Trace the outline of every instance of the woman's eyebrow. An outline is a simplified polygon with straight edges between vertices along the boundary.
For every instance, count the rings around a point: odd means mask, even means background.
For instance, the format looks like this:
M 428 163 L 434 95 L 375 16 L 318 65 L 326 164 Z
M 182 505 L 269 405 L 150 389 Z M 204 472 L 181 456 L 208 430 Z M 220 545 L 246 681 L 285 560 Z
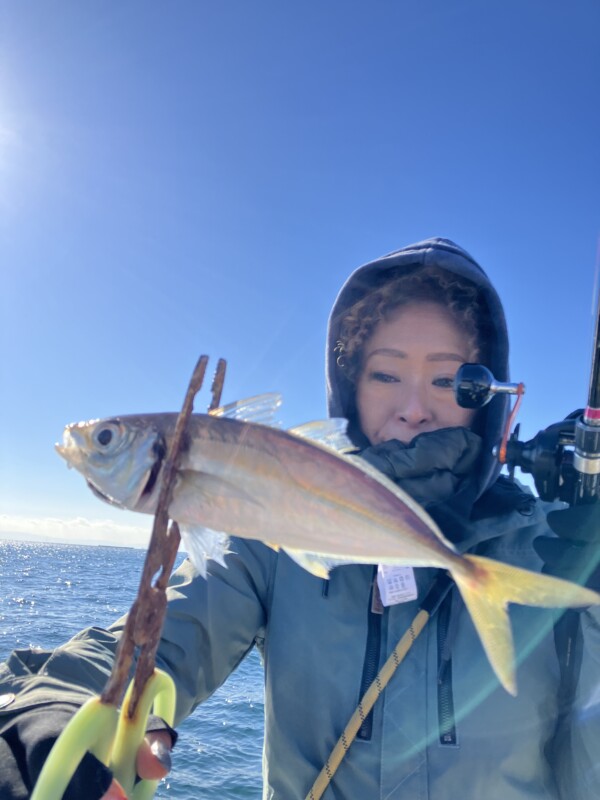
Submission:
M 426 361 L 456 361 L 460 363 L 465 363 L 465 356 L 454 353 L 448 353 L 442 352 L 440 353 L 433 353 L 426 356 Z
M 408 358 L 407 353 L 393 348 L 379 348 L 367 354 L 367 359 L 375 355 L 387 355 L 396 357 L 401 358 Z
M 431 353 L 426 356 L 426 360 L 432 362 L 455 361 L 461 363 L 465 363 L 466 359 L 465 355 L 461 355 L 457 353 L 438 352 L 440 353 Z M 392 348 L 378 348 L 367 355 L 367 359 L 375 355 L 385 355 L 405 359 L 409 357 L 406 352 Z

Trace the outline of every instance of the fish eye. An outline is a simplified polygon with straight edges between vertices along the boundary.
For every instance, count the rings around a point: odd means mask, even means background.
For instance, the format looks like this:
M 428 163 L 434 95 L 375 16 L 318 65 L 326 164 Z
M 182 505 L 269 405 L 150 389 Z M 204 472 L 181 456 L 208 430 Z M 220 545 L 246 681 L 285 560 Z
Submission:
M 109 422 L 98 425 L 93 434 L 93 439 L 96 445 L 104 452 L 110 452 L 118 446 L 121 436 L 120 437 L 121 431 L 120 427 L 117 423 Z
M 112 430 L 108 428 L 103 428 L 97 435 L 97 440 L 101 445 L 105 446 L 109 444 L 113 438 L 113 434 Z

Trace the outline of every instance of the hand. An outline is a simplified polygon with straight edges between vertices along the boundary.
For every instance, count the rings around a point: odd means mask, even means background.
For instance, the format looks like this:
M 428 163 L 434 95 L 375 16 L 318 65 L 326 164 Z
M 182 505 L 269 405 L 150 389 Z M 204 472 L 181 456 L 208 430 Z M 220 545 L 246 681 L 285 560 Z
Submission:
M 160 780 L 168 774 L 171 766 L 170 751 L 174 743 L 171 734 L 165 730 L 149 732 L 138 750 L 136 763 L 138 776 L 143 779 L 150 780 Z M 126 800 L 126 795 L 123 789 L 114 778 L 107 791 L 99 800 Z
M 0 722 L 0 795 L 3 800 L 14 800 L 28 796 L 38 779 L 43 766 L 56 739 L 69 723 L 78 707 L 64 702 L 15 709 L 12 715 L 5 711 Z M 83 758 L 64 794 L 64 800 L 123 800 L 125 795 L 107 767 L 88 751 Z M 147 720 L 146 739 L 139 748 L 136 766 L 138 774 L 148 780 L 160 779 L 168 773 L 170 766 L 170 751 L 177 740 L 177 733 L 160 718 L 152 715 Z M 7 682 L 1 689 L 19 688 Z
M 545 563 L 543 572 L 562 578 L 567 579 L 596 590 L 600 590 L 600 501 L 595 503 L 573 506 L 565 509 L 552 511 L 548 514 L 547 521 L 552 530 L 556 533 L 558 537 L 541 536 L 534 539 L 533 547 Z

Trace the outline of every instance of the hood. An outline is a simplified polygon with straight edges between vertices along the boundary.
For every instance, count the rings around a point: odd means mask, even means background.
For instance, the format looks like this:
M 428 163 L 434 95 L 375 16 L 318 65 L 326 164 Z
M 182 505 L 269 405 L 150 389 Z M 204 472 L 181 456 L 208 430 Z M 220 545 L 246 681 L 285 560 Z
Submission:
M 328 328 L 326 362 L 328 413 L 333 417 L 344 417 L 350 419 L 349 434 L 359 448 L 368 444 L 352 422 L 355 417 L 354 385 L 337 366 L 334 349 L 339 338 L 340 323 L 347 310 L 382 281 L 382 277 L 389 275 L 390 280 L 396 275 L 419 267 L 434 266 L 469 280 L 479 287 L 489 311 L 493 340 L 487 343 L 489 356 L 488 365 L 498 381 L 509 381 L 508 356 L 508 337 L 503 307 L 497 294 L 484 271 L 470 254 L 448 239 L 432 238 L 406 247 L 363 265 L 352 273 L 340 291 L 331 312 Z M 501 439 L 509 408 L 509 396 L 497 394 L 480 413 L 478 428 L 483 440 L 479 464 L 473 475 L 475 497 L 480 496 L 497 478 L 502 468 L 492 453 L 492 449 Z

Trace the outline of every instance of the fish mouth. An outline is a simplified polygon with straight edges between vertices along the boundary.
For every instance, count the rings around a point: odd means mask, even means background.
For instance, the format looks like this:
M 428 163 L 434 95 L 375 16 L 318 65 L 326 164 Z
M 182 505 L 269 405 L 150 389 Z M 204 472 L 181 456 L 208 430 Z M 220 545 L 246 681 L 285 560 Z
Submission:
M 84 440 L 76 429 L 75 425 L 66 427 L 63 436 L 63 443 L 55 443 L 55 450 L 67 463 L 68 468 L 78 468 L 81 463 L 81 457 L 80 450 L 84 444 Z
M 114 498 L 102 492 L 93 482 L 86 478 L 86 483 L 94 495 L 101 500 L 111 505 L 121 509 L 126 509 L 126 506 L 121 503 Z
M 73 423 L 66 426 L 63 431 L 63 436 L 62 443 L 55 443 L 55 451 L 66 461 L 69 468 L 74 468 L 81 471 L 88 449 L 88 445 L 86 429 L 100 420 L 92 420 L 88 422 Z
M 73 466 L 70 459 L 69 452 L 66 446 L 58 443 L 54 445 L 56 452 L 67 462 L 67 466 L 70 470 Z

